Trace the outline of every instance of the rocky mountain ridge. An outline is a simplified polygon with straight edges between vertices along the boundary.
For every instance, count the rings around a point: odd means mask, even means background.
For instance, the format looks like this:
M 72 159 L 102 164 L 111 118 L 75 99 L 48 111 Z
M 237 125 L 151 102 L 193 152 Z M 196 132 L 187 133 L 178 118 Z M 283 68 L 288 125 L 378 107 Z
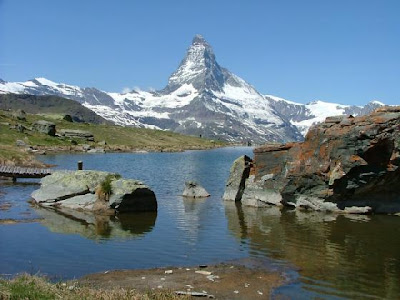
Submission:
M 77 86 L 56 83 L 43 78 L 38 78 L 24 82 L 10 82 L 0 81 L 0 93 L 9 93 L 43 95 L 55 95 L 78 101 L 104 118 L 120 125 L 143 127 L 168 130 L 191 135 L 196 135 L 235 142 L 251 142 L 256 143 L 298 141 L 302 139 L 308 129 L 313 123 L 323 121 L 327 113 L 338 114 L 350 114 L 357 115 L 367 113 L 381 104 L 371 103 L 364 107 L 348 106 L 327 103 L 320 101 L 315 104 L 304 105 L 288 101 L 274 96 L 262 95 L 252 86 L 239 77 L 219 65 L 212 48 L 202 36 L 196 34 L 184 58 L 175 72 L 171 75 L 165 88 L 156 92 L 133 90 L 127 93 L 109 93 L 93 88 L 81 88 Z

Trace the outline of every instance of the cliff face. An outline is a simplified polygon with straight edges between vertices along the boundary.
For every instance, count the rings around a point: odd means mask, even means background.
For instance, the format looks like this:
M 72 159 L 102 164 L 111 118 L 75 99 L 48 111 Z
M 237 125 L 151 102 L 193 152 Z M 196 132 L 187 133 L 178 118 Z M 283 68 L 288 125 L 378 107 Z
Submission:
M 324 123 L 315 126 L 310 129 L 304 142 L 281 145 L 265 145 L 254 150 L 254 159 L 242 198 L 244 204 L 259 206 L 270 204 L 286 205 L 315 210 L 357 212 L 395 213 L 400 212 L 400 189 L 398 185 L 400 178 L 400 106 L 396 107 L 386 107 L 375 110 L 372 114 L 358 117 L 348 116 L 328 117 Z

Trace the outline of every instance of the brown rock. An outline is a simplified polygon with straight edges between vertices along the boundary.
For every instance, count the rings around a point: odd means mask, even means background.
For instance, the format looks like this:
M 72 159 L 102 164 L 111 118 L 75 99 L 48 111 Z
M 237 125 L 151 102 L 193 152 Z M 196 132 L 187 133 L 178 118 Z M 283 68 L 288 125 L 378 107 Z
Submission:
M 397 185 L 400 180 L 400 106 L 380 108 L 369 115 L 359 117 L 345 116 L 327 118 L 325 123 L 311 127 L 307 134 L 304 142 L 281 145 L 265 145 L 254 150 L 254 164 L 250 173 L 256 175 L 251 183 L 250 190 L 260 189 L 274 195 L 274 199 L 278 199 L 277 194 L 282 197 L 280 203 L 297 207 L 301 206 L 319 210 L 343 210 L 347 207 L 361 207 L 370 206 L 372 212 L 381 213 L 394 213 L 400 211 L 400 190 Z M 247 196 L 246 203 L 251 203 L 246 192 L 247 185 L 243 194 Z

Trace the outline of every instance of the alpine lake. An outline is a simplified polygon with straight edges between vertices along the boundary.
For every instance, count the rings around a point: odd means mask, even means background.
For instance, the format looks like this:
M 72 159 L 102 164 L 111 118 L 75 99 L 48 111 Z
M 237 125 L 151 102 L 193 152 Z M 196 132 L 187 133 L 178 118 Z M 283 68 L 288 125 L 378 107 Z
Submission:
M 177 153 L 126 153 L 46 155 L 38 158 L 46 163 L 56 165 L 55 169 L 75 169 L 78 161 L 83 161 L 85 169 L 101 170 L 119 173 L 122 177 L 142 180 L 155 192 L 158 203 L 158 213 L 121 214 L 115 217 L 94 217 L 84 221 L 74 219 L 51 210 L 35 207 L 29 204 L 30 194 L 39 187 L 37 179 L 19 180 L 15 183 L 5 181 L 0 183 L 0 219 L 21 221 L 0 225 L 0 276 L 12 276 L 21 272 L 45 274 L 56 280 L 76 278 L 91 273 L 119 269 L 136 269 L 175 266 L 193 266 L 201 264 L 215 264 L 223 262 L 236 262 L 250 267 L 265 268 L 279 272 L 286 278 L 286 284 L 276 289 L 271 297 L 279 299 L 400 299 L 400 217 L 381 215 L 338 215 L 285 209 L 281 211 L 278 207 L 262 208 L 244 207 L 237 203 L 223 202 L 222 197 L 231 165 L 235 159 L 244 154 L 252 156 L 252 147 L 237 147 L 200 151 L 189 151 Z M 180 196 L 186 180 L 197 180 L 212 196 L 204 199 L 186 199 Z

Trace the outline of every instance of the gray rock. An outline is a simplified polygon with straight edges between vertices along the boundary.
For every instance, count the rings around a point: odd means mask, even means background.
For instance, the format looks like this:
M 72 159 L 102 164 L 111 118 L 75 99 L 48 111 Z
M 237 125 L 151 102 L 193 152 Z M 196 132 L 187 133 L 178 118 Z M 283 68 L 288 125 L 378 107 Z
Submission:
M 205 197 L 209 197 L 210 195 L 202 186 L 197 183 L 193 181 L 188 181 L 186 182 L 185 183 L 185 188 L 182 195 L 186 197 L 193 197 L 195 198 L 200 197 L 198 198 Z
M 109 206 L 121 212 L 128 211 L 157 211 L 157 203 L 155 195 L 153 191 L 148 188 L 145 184 L 139 181 L 130 179 L 119 179 L 111 182 L 112 189 L 112 193 L 109 200 Z
M 84 139 L 88 141 L 94 141 L 94 137 L 92 133 L 88 131 L 79 130 L 67 129 L 61 129 L 59 132 L 60 135 L 70 138 L 75 138 Z
M 87 153 L 105 153 L 105 149 L 103 148 L 95 148 L 88 150 Z
M 343 115 L 340 115 L 336 116 L 332 116 L 328 117 L 325 119 L 325 123 L 333 123 L 338 124 L 343 121 L 342 120 L 346 118 L 347 117 Z
M 121 179 L 117 179 L 116 174 L 99 171 L 79 170 L 81 171 L 59 171 L 45 177 L 41 181 L 41 188 L 32 193 L 32 197 L 37 203 L 47 207 L 74 209 L 96 212 L 108 213 L 112 212 L 139 211 L 157 211 L 157 204 L 154 192 L 141 182 L 136 180 Z M 100 200 L 95 192 L 99 189 L 102 183 L 107 180 L 111 180 L 111 193 L 109 201 Z
M 354 214 L 367 214 L 371 212 L 372 210 L 372 208 L 368 206 L 362 207 L 353 206 L 351 207 L 345 207 L 344 211 L 345 213 Z
M 46 202 L 56 202 L 80 195 L 84 195 L 90 193 L 94 193 L 97 186 L 106 179 L 107 175 L 112 174 L 107 172 L 82 170 L 73 172 L 65 171 L 59 171 L 45 177 L 41 181 L 41 188 L 33 192 L 32 196 L 35 201 L 39 203 Z
M 56 131 L 56 127 L 54 123 L 43 120 L 39 120 L 33 124 L 33 130 L 45 134 L 52 136 L 55 136 Z
M 81 146 L 83 150 L 84 151 L 88 151 L 92 149 L 92 146 L 88 144 L 85 144 L 81 145 Z
M 24 110 L 20 109 L 16 110 L 13 114 L 13 116 L 18 120 L 22 121 L 26 121 L 26 114 Z
M 241 201 L 243 205 L 250 206 L 259 207 L 263 207 L 271 205 L 281 205 L 282 198 L 281 194 L 272 189 L 267 189 L 263 187 L 262 182 L 264 181 L 255 181 L 255 176 L 251 174 L 247 180 L 246 178 L 245 185 L 245 189 L 243 193 Z
M 17 124 L 15 127 L 16 130 L 21 133 L 24 133 L 26 129 L 26 127 L 21 124 Z
M 251 160 L 248 156 L 244 155 L 235 160 L 230 170 L 230 175 L 228 179 L 223 197 L 224 200 L 236 201 L 240 201 L 242 197 L 245 186 L 245 181 L 249 176 L 250 169 L 251 165 Z
M 26 145 L 26 143 L 22 140 L 16 140 L 16 146 L 21 147 L 25 147 Z
M 89 193 L 88 194 L 75 196 L 58 202 L 57 206 L 64 208 L 75 209 L 88 210 L 92 210 L 97 198 L 96 194 Z

